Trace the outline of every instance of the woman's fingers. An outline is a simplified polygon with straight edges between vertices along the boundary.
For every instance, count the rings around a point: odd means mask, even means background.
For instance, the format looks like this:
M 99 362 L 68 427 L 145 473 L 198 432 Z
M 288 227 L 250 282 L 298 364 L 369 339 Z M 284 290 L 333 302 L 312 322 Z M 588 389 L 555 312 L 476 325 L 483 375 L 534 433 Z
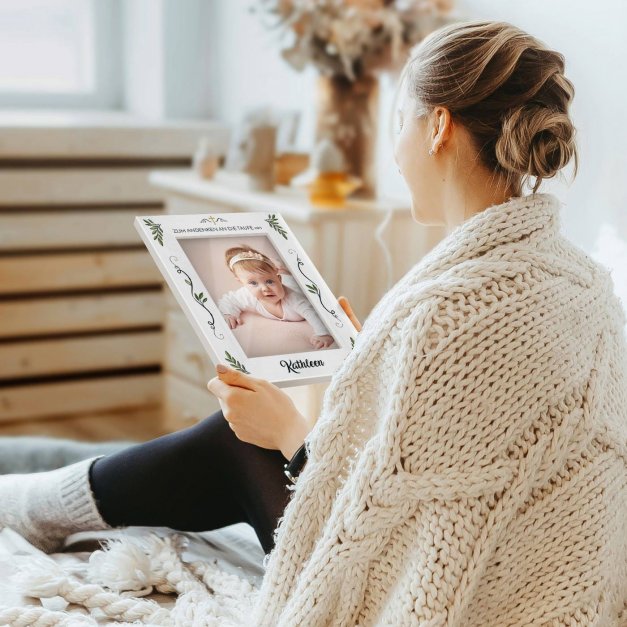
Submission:
M 361 331 L 362 326 L 361 324 L 355 315 L 349 302 L 344 296 L 339 296 L 338 301 L 349 318 L 357 330 L 357 331 Z
M 223 372 L 219 372 L 216 370 L 218 379 L 224 384 L 228 386 L 235 386 L 254 391 L 268 384 L 267 380 L 250 375 L 220 363 L 221 366 L 225 366 L 226 370 Z

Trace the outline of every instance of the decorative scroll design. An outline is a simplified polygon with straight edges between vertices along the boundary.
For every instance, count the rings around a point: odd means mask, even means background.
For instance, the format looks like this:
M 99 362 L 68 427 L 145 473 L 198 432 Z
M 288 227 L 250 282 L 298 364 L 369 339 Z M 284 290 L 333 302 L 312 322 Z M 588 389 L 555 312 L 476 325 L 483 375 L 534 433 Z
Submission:
M 176 256 L 171 256 L 169 259 L 173 265 L 177 273 L 185 276 L 184 282 L 190 287 L 191 293 L 195 301 L 208 313 L 210 318 L 207 323 L 213 331 L 216 338 L 220 339 L 224 339 L 224 334 L 217 335 L 216 331 L 214 314 L 206 307 L 207 298 L 202 291 L 197 293 L 194 290 L 193 282 L 190 276 L 176 263 L 178 260 Z
M 323 308 L 333 316 L 336 320 L 335 326 L 339 327 L 344 327 L 343 322 L 339 318 L 335 310 L 332 310 L 327 307 L 322 300 L 320 289 L 315 282 L 302 271 L 301 267 L 304 263 L 296 251 L 291 248 L 287 250 L 291 254 L 296 254 L 298 270 L 310 283 L 306 284 L 308 291 L 317 295 Z

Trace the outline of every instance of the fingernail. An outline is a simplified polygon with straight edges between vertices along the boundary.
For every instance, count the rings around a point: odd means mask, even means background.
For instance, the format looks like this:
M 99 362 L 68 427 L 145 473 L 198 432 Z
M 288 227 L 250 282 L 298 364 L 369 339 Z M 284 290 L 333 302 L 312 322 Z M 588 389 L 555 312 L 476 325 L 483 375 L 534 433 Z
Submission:
M 227 372 L 227 367 L 222 364 L 218 364 L 216 367 L 217 372 L 219 373 L 223 373 Z

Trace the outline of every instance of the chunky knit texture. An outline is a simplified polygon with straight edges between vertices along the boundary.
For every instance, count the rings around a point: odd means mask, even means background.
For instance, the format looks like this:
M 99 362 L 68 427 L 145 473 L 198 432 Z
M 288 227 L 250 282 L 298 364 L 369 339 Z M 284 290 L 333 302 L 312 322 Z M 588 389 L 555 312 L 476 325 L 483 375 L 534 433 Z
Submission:
M 560 234 L 560 202 L 553 194 L 532 194 L 489 207 L 457 227 L 395 285 L 368 316 L 350 354 L 335 375 L 325 394 L 322 413 L 308 439 L 311 454 L 278 528 L 256 611 L 256 625 L 277 627 L 301 625 L 487 626 L 530 625 L 627 625 L 627 350 L 624 332 L 625 316 L 608 271 Z
M 533 194 L 490 207 L 459 225 L 393 287 L 368 316 L 352 350 L 327 387 L 320 417 L 308 438 L 309 458 L 278 526 L 260 590 L 242 592 L 243 581 L 222 591 L 211 588 L 219 610 L 177 588 L 188 624 L 275 627 L 342 626 L 499 627 L 531 625 L 616 627 L 627 625 L 627 349 L 624 327 L 626 319 L 608 271 L 560 234 L 559 200 L 551 194 Z M 131 549 L 121 547 L 111 553 L 111 559 L 134 573 Z M 148 559 L 156 581 L 178 559 Z M 227 581 L 208 564 L 203 580 Z M 152 615 L 151 624 L 179 624 L 172 616 L 160 622 Z M 64 584 L 66 598 L 76 593 L 73 585 Z

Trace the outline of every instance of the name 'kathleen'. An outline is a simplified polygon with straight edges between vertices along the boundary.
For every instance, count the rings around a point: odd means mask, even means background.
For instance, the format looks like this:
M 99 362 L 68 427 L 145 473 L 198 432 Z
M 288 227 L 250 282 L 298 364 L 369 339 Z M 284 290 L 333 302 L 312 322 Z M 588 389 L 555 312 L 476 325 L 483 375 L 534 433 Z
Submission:
M 295 360 L 297 361 L 289 360 L 281 360 L 279 365 L 285 366 L 288 370 L 290 372 L 298 373 L 300 368 L 318 367 L 324 365 L 324 360 L 312 360 L 306 359 L 304 360 Z

